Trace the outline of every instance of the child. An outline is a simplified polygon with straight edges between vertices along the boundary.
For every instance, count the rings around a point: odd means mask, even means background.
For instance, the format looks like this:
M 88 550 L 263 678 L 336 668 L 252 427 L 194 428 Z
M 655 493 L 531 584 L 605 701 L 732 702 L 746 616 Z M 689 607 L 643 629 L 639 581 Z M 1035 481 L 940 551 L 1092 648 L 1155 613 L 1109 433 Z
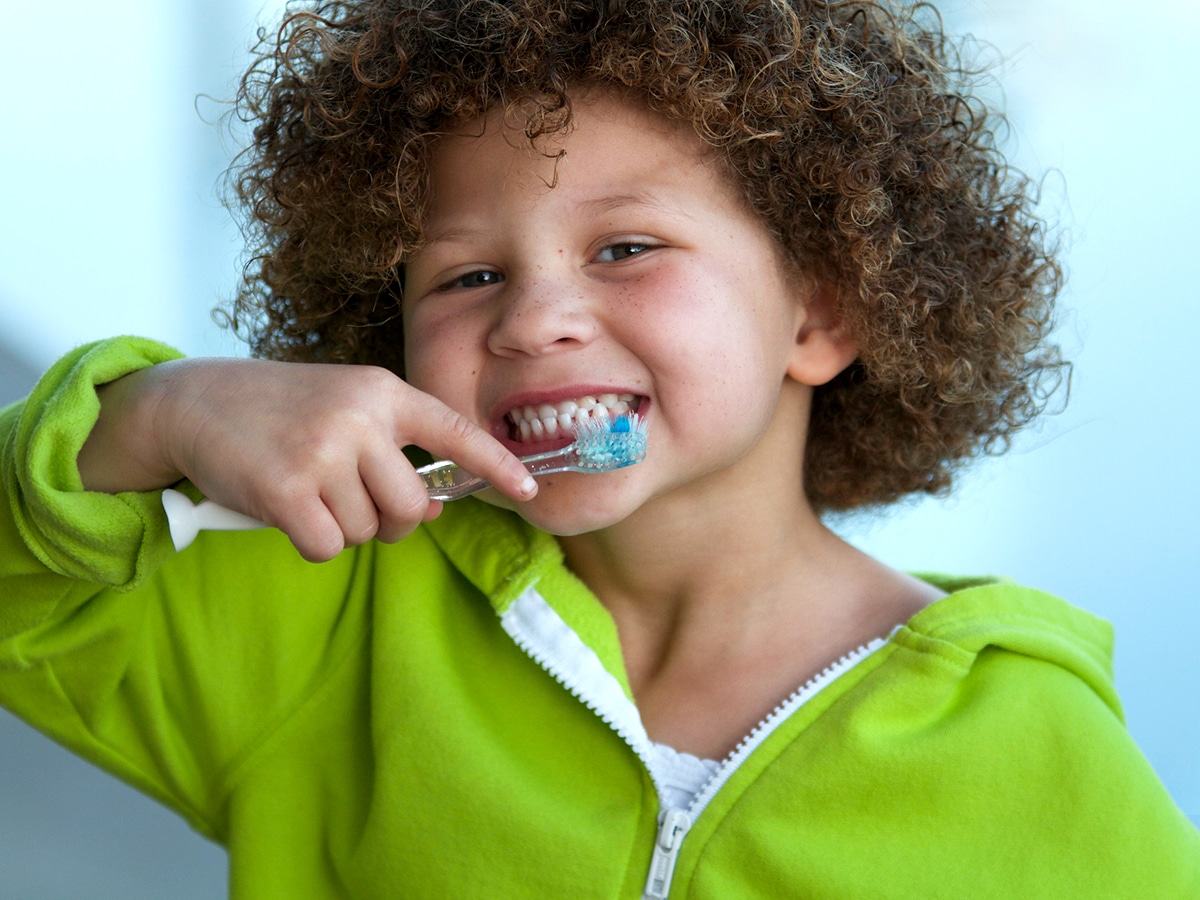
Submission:
M 59 740 L 181 812 L 195 828 L 230 847 L 233 897 L 1190 897 L 1200 892 L 1200 838 L 1176 809 L 1120 724 L 1106 625 L 1046 594 L 987 579 L 911 578 L 864 556 L 823 527 L 820 515 L 948 489 L 956 466 L 1003 443 L 1039 412 L 1063 364 L 1047 338 L 1059 275 L 1022 179 L 1008 171 L 990 136 L 996 121 L 960 85 L 950 45 L 899 10 L 833 2 L 362 2 L 295 15 L 245 83 L 244 107 L 259 123 L 237 187 L 251 214 L 256 262 L 233 316 L 264 360 L 180 360 L 164 346 L 129 338 L 78 349 L 50 371 L 27 401 L 4 412 L 0 700 Z M 564 444 L 580 408 L 633 409 L 648 428 L 647 460 L 616 472 L 531 479 L 516 456 Z M 280 530 L 202 535 L 186 553 L 171 550 L 159 491 L 185 478 L 210 497 Z M 411 444 L 453 460 L 496 485 L 479 499 L 431 503 L 402 449 Z

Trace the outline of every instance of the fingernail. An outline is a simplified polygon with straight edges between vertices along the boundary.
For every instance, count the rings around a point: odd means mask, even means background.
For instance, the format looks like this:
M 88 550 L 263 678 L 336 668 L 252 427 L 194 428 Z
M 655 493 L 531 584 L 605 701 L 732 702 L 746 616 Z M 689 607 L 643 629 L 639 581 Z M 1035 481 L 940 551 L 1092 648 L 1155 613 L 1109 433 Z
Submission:
M 521 493 L 525 496 L 531 496 L 537 491 L 537 485 L 535 479 L 531 476 L 527 476 L 521 486 Z

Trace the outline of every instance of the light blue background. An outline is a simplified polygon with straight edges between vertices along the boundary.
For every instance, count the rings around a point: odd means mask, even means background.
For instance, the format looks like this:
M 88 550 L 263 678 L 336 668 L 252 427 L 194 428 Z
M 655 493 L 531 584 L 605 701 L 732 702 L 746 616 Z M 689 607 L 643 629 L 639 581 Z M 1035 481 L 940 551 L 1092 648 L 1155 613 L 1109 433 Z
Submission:
M 915 504 L 881 520 L 842 523 L 847 534 L 891 564 L 912 569 L 1005 573 L 1064 596 L 1115 622 L 1118 678 L 1131 730 L 1183 810 L 1200 823 L 1200 655 L 1193 649 L 1200 611 L 1192 570 L 1200 537 L 1194 359 L 1200 316 L 1195 281 L 1200 85 L 1193 38 L 1200 12 L 1189 0 L 1148 0 L 1131 21 L 1126 7 L 1092 0 L 954 0 L 941 7 L 952 30 L 971 31 L 998 48 L 1016 162 L 1035 173 L 1053 170 L 1045 184 L 1047 207 L 1067 230 L 1069 279 L 1061 335 L 1077 364 L 1070 408 L 1024 437 L 1009 456 L 977 467 L 952 501 Z M 229 155 L 213 125 L 222 106 L 197 94 L 228 97 L 260 6 L 247 0 L 181 4 L 134 0 L 105 5 L 66 0 L 49 13 L 4 0 L 2 11 L 0 185 L 0 346 L 37 371 L 78 342 L 122 332 L 149 334 L 195 354 L 236 354 L 243 350 L 211 323 L 207 310 L 230 294 L 236 279 L 237 232 L 215 199 L 215 183 Z M 224 855 L 168 814 L 0 714 L 0 898 L 224 897 Z

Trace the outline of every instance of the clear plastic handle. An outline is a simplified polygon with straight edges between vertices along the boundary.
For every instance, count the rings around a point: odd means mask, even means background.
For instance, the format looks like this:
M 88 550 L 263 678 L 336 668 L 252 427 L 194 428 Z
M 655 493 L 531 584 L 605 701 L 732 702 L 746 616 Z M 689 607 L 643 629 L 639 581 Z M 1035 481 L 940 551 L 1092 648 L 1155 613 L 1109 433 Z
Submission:
M 559 450 L 521 457 L 521 461 L 533 476 L 563 472 L 607 472 L 643 461 L 646 454 L 646 437 L 644 428 L 638 417 L 633 415 L 591 425 L 576 436 L 575 442 Z M 181 551 L 192 543 L 200 530 L 250 530 L 268 527 L 265 523 L 206 499 L 195 504 L 183 493 L 168 489 L 163 492 L 162 501 L 168 520 L 172 540 L 177 551 Z M 451 461 L 443 460 L 419 468 L 415 471 L 423 479 L 430 500 L 450 501 L 462 498 L 490 486 L 490 482 L 466 471 Z

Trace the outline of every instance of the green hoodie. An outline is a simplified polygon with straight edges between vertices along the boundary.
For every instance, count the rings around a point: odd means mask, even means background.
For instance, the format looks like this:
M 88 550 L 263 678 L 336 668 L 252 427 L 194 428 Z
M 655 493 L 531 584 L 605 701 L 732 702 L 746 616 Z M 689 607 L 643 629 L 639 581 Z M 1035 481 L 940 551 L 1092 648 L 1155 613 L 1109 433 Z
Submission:
M 931 578 L 951 593 L 882 639 L 847 656 L 793 695 L 731 755 L 689 809 L 662 810 L 653 754 L 631 697 L 613 620 L 564 565 L 556 542 L 510 514 L 468 499 L 399 544 L 358 546 L 323 566 L 306 565 L 278 532 L 203 534 L 187 552 L 173 554 L 157 494 L 100 495 L 83 492 L 73 461 L 97 413 L 94 386 L 174 354 L 150 342 L 123 340 L 82 348 L 55 366 L 27 402 L 0 413 L 0 702 L 72 749 L 168 805 L 230 851 L 232 898 L 714 898 L 1200 898 L 1200 837 L 1175 806 L 1125 731 L 1111 680 L 1109 626 L 1049 595 L 1005 583 Z

